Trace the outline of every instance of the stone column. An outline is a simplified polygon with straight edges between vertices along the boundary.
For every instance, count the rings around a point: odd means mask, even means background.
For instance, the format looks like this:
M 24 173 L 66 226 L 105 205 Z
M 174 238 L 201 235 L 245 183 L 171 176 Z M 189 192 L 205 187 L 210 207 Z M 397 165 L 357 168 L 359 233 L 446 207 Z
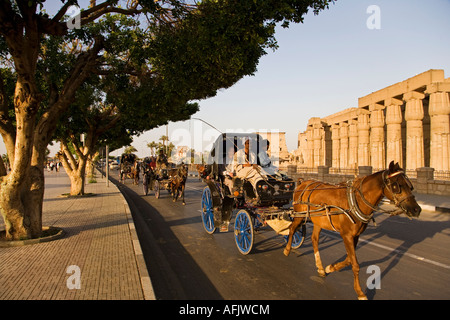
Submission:
M 384 130 L 384 124 L 385 126 L 383 107 L 377 104 L 370 106 L 371 110 L 370 123 L 371 130 L 370 139 L 371 166 L 376 170 L 385 168 L 385 153 Z
M 348 123 L 344 122 L 340 124 L 339 134 L 340 132 L 340 158 L 339 167 L 342 168 L 348 168 L 348 152 L 349 148 L 348 135 Z
M 340 147 L 340 140 L 339 125 L 337 124 L 332 124 L 331 128 L 332 148 L 332 168 L 339 168 Z
M 386 164 L 389 164 L 392 160 L 399 163 L 400 167 L 404 168 L 403 167 L 402 158 L 402 140 L 401 129 L 402 117 L 401 106 L 403 103 L 403 101 L 393 98 L 385 99 L 386 111 Z
M 313 136 L 314 156 L 314 167 L 318 167 L 318 166 L 322 165 L 321 159 L 322 157 L 322 135 L 321 128 L 316 125 L 315 124 L 313 131 Z
M 423 105 L 422 100 L 426 95 L 413 91 L 403 95 L 403 99 L 406 101 L 405 118 L 407 122 L 407 131 L 406 154 L 406 169 L 413 170 L 424 166 L 424 150 L 423 129 L 423 125 L 422 121 L 424 116 Z
M 351 120 L 349 124 L 349 157 L 348 162 L 349 168 L 356 169 L 358 166 L 358 129 L 357 124 L 358 126 L 358 121 L 356 120 Z
M 436 170 L 450 170 L 450 126 L 449 117 L 450 111 L 449 92 L 437 92 L 435 86 L 429 87 L 426 93 L 430 93 L 429 104 L 430 126 L 430 166 Z
M 370 166 L 370 136 L 369 131 L 370 127 L 369 122 L 369 114 L 363 113 L 358 115 L 358 123 L 357 127 L 358 131 L 358 166 Z
M 306 133 L 307 139 L 307 146 L 306 157 L 305 161 L 307 168 L 313 168 L 314 166 L 314 147 L 313 132 L 312 127 L 308 126 L 307 129 Z

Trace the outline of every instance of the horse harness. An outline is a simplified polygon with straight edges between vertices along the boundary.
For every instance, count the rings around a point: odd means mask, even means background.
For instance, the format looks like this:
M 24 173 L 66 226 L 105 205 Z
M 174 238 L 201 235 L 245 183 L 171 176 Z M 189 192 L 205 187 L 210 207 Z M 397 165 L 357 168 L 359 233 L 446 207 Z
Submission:
M 333 188 L 346 188 L 346 193 L 349 209 L 345 209 L 341 207 L 333 205 L 329 205 L 324 203 L 320 204 L 311 203 L 310 198 L 313 192 L 317 190 L 325 190 L 320 188 L 318 188 L 326 183 L 319 181 L 314 181 L 308 184 L 303 190 L 299 198 L 302 199 L 306 191 L 310 191 L 306 201 L 294 201 L 292 205 L 299 204 L 307 205 L 307 210 L 303 212 L 294 212 L 292 217 L 306 218 L 306 220 L 312 216 L 321 216 L 326 215 L 334 231 L 337 231 L 334 226 L 331 219 L 331 215 L 341 214 L 345 214 L 348 219 L 355 225 L 355 220 L 353 217 L 365 224 L 369 223 L 371 219 L 376 226 L 375 220 L 373 216 L 375 211 L 379 211 L 393 215 L 398 214 L 399 210 L 398 209 L 390 210 L 385 210 L 373 205 L 369 202 L 365 198 L 361 190 L 361 187 L 365 177 L 360 180 L 358 185 L 355 185 L 355 180 L 348 180 L 345 185 L 342 184 L 333 186 Z M 386 169 L 382 174 L 383 190 L 388 190 L 392 195 L 396 207 L 400 208 L 400 213 L 405 210 L 401 207 L 401 203 L 413 195 L 411 194 L 399 200 L 396 195 L 401 193 L 400 188 L 397 182 L 393 182 L 389 179 L 405 172 L 401 171 L 398 171 L 389 175 Z M 357 202 L 356 197 L 357 192 L 359 194 L 363 202 L 371 209 L 371 213 L 367 215 L 362 212 Z M 413 190 L 412 184 L 406 176 L 404 176 L 406 183 L 410 189 Z M 307 189 L 316 183 L 318 184 L 309 189 Z M 311 207 L 318 207 L 315 209 L 311 210 Z M 335 211 L 330 211 L 331 209 L 335 209 Z M 324 188 L 328 189 L 332 188 Z

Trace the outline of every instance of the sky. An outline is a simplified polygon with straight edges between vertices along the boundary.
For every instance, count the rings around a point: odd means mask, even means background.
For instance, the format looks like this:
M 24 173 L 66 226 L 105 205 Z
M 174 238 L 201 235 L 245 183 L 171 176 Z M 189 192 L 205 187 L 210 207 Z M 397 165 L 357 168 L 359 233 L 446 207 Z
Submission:
M 246 132 L 256 131 L 285 132 L 289 152 L 296 149 L 298 133 L 305 132 L 308 120 L 312 117 L 324 117 L 351 107 L 358 107 L 358 98 L 431 69 L 444 69 L 446 78 L 450 77 L 450 20 L 448 16 L 450 9 L 450 0 L 367 0 L 339 0 L 318 15 L 308 14 L 302 24 L 293 24 L 287 29 L 277 28 L 276 37 L 279 47 L 276 51 L 269 50 L 259 63 L 257 72 L 252 76 L 245 77 L 229 89 L 219 91 L 215 97 L 199 101 L 200 109 L 192 118 L 202 119 L 173 123 L 147 132 L 135 138 L 132 144 L 138 151 L 137 155 L 141 157 L 150 155 L 150 149 L 146 147 L 147 143 L 157 140 L 168 131 L 169 139 L 176 145 L 187 145 L 196 149 L 207 149 L 219 133 L 214 127 L 221 131 Z M 118 149 L 112 155 L 120 155 L 123 149 Z M 57 147 L 51 147 L 51 155 L 57 151 Z M 4 153 L 4 146 L 0 145 L 0 153 Z M 376 6 L 378 11 L 369 10 Z
M 431 69 L 444 69 L 446 77 L 450 77 L 450 20 L 448 16 L 450 9 L 450 0 L 399 0 L 391 1 L 339 0 L 317 16 L 311 13 L 307 15 L 303 24 L 292 24 L 288 29 L 278 28 L 276 34 L 279 47 L 275 52 L 270 50 L 260 61 L 256 75 L 245 77 L 229 89 L 220 91 L 215 97 L 200 101 L 200 111 L 191 117 L 203 120 L 221 131 L 247 132 L 260 130 L 286 132 L 288 151 L 296 150 L 298 134 L 305 131 L 310 117 L 324 117 L 351 107 L 358 107 L 358 98 Z M 202 122 L 195 120 L 168 124 L 169 137 L 176 144 L 185 144 L 190 140 L 193 147 L 199 146 L 198 131 L 202 136 L 202 145 L 206 150 L 218 132 Z M 166 126 L 149 131 L 134 139 L 133 143 L 140 156 L 151 152 L 146 146 L 147 142 L 158 141 L 161 136 L 166 134 Z M 376 22 L 371 19 L 374 12 L 366 10 L 372 5 L 378 5 L 380 29 L 368 29 L 367 20 L 371 26 Z M 186 133 L 190 133 L 191 139 L 184 138 Z

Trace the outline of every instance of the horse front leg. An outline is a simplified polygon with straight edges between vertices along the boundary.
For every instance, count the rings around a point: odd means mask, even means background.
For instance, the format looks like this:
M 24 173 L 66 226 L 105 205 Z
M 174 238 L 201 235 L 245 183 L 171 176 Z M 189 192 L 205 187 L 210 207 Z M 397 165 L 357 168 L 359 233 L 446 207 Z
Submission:
M 287 243 L 285 248 L 283 252 L 285 256 L 289 256 L 291 249 L 293 238 L 293 236 L 295 232 L 299 226 L 303 221 L 304 218 L 294 218 L 292 223 L 289 229 L 289 234 Z
M 345 267 L 346 267 L 351 264 L 351 260 L 349 255 L 347 253 L 346 259 L 340 262 L 328 265 L 325 269 L 326 274 L 338 271 Z M 355 236 L 353 241 L 354 245 L 355 250 L 358 242 L 359 236 Z M 343 238 L 343 236 L 341 233 L 341 237 Z
M 313 246 L 314 254 L 317 270 L 317 271 L 321 277 L 325 277 L 326 275 L 325 271 L 323 267 L 319 252 L 319 245 L 318 247 L 319 239 L 322 228 L 320 227 L 316 224 L 314 224 L 313 232 L 311 236 L 312 246 Z
M 185 205 L 186 205 L 185 200 L 185 185 L 183 184 L 181 188 L 182 204 Z
M 171 188 L 171 193 L 173 202 L 176 202 L 177 198 L 177 193 L 178 193 L 177 189 L 173 188 Z
M 360 269 L 359 264 L 357 260 L 355 247 L 358 240 L 356 237 L 356 239 L 352 236 L 345 236 L 347 237 L 343 237 L 344 242 L 346 250 L 347 250 L 348 259 L 350 260 L 354 277 L 354 289 L 356 293 L 358 296 L 358 300 L 367 300 L 367 296 L 362 291 L 359 279 L 359 271 Z

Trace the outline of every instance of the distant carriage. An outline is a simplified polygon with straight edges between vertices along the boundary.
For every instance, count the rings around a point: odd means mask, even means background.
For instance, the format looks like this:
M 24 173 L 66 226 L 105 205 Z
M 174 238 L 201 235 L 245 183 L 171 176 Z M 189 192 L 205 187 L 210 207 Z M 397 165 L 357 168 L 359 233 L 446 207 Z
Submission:
M 184 196 L 185 186 L 188 174 L 188 168 L 186 164 L 182 164 L 174 168 L 173 165 L 169 164 L 169 168 L 165 165 L 161 166 L 161 168 L 157 168 L 155 171 L 154 186 L 155 196 L 158 200 L 161 194 L 161 190 L 167 190 L 172 196 L 173 201 L 176 202 L 177 198 L 182 198 L 183 205 L 185 205 L 185 201 Z
M 119 179 L 121 183 L 125 183 L 125 179 L 128 178 L 133 180 L 133 184 L 138 184 L 139 182 L 139 165 L 137 160 L 137 156 L 134 154 L 122 154 L 120 161 Z

